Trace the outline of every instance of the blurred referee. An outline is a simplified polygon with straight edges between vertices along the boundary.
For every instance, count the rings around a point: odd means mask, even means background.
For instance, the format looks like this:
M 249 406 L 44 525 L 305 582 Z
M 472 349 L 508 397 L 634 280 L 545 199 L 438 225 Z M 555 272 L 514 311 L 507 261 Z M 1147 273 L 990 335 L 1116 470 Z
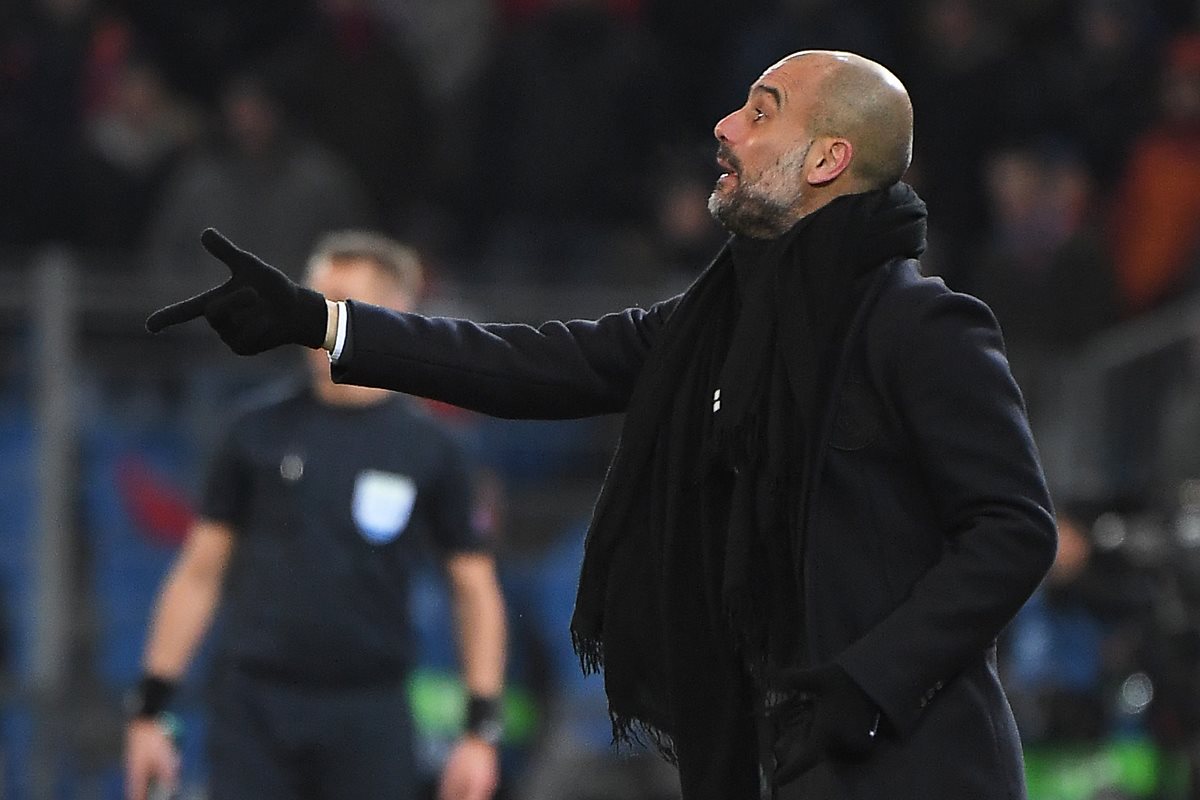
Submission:
M 161 716 L 221 603 L 224 615 L 211 713 L 209 797 L 213 800 L 283 800 L 353 798 L 415 799 L 418 785 L 404 683 L 411 656 L 407 612 L 408 569 L 419 540 L 432 542 L 449 572 L 468 702 L 466 729 L 442 773 L 439 797 L 445 800 L 487 800 L 496 791 L 505 636 L 504 611 L 492 557 L 471 524 L 472 486 L 465 457 L 446 430 L 388 391 L 333 384 L 326 355 L 315 350 L 308 385 L 255 407 L 236 419 L 212 463 L 198 520 L 156 600 L 144 657 L 144 676 L 131 696 L 125 760 L 128 800 L 143 800 L 152 786 L 170 790 L 178 784 L 179 760 Z M 381 236 L 344 231 L 323 239 L 310 259 L 307 285 L 330 298 L 347 297 L 409 311 L 421 288 L 421 266 L 412 251 Z

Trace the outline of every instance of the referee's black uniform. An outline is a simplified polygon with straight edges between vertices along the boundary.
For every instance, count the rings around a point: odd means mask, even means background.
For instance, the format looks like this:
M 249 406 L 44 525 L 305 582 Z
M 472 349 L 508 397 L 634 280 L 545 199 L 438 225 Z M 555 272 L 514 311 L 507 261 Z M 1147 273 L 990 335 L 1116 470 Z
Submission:
M 224 585 L 210 741 L 210 795 L 213 800 L 321 798 L 410 798 L 416 796 L 411 724 L 403 684 L 412 657 L 408 613 L 408 573 L 417 548 L 430 541 L 441 554 L 484 549 L 471 523 L 471 482 L 464 454 L 450 434 L 403 397 L 392 395 L 368 406 L 350 407 L 321 404 L 307 388 L 251 409 L 233 424 L 211 465 L 201 506 L 201 516 L 230 526 L 237 537 Z

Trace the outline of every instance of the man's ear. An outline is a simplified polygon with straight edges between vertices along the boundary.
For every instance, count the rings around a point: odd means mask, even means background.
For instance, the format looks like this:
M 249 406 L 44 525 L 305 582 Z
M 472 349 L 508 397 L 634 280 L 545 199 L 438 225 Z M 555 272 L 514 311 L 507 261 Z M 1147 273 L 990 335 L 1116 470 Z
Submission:
M 818 139 L 814 146 L 817 159 L 810 168 L 806 178 L 807 182 L 812 185 L 823 185 L 828 184 L 844 172 L 849 166 L 853 157 L 853 145 L 847 139 L 830 137 Z

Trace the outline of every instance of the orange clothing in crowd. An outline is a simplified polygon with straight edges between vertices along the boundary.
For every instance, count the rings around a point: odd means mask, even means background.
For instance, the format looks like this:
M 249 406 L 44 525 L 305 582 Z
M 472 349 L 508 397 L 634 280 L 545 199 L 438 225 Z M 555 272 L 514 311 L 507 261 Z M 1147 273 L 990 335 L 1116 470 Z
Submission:
M 1200 31 L 1177 36 L 1167 47 L 1160 89 L 1161 119 L 1134 143 L 1123 184 L 1117 193 L 1113 219 L 1114 253 L 1117 288 L 1126 313 L 1131 315 L 1150 309 L 1185 287 L 1200 258 Z
M 1114 213 L 1114 252 L 1117 288 L 1126 313 L 1133 314 L 1147 310 L 1166 298 L 1181 283 L 1200 256 L 1200 128 L 1186 132 L 1161 129 L 1147 133 L 1135 146 Z

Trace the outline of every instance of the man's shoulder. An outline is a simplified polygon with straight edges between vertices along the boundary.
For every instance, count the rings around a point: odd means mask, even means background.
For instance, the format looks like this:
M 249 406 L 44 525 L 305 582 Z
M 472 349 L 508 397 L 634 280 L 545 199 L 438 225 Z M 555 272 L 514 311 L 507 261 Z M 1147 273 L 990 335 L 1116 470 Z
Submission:
M 951 320 L 963 326 L 972 325 L 994 326 L 994 316 L 985 304 L 973 296 L 954 290 L 940 277 L 923 274 L 919 261 L 906 259 L 894 262 L 875 303 L 866 328 L 867 341 L 873 346 L 883 344 L 888 351 L 916 337 L 934 320 Z
M 889 266 L 889 272 L 876 305 L 876 319 L 886 320 L 894 316 L 910 317 L 920 315 L 933 306 L 946 304 L 958 308 L 971 308 L 983 311 L 988 307 L 976 297 L 953 289 L 940 276 L 924 274 L 919 260 L 914 259 L 898 259 Z
M 889 265 L 889 274 L 884 286 L 882 296 L 893 302 L 920 302 L 952 291 L 941 277 L 924 273 L 920 260 L 910 258 L 896 260 Z

